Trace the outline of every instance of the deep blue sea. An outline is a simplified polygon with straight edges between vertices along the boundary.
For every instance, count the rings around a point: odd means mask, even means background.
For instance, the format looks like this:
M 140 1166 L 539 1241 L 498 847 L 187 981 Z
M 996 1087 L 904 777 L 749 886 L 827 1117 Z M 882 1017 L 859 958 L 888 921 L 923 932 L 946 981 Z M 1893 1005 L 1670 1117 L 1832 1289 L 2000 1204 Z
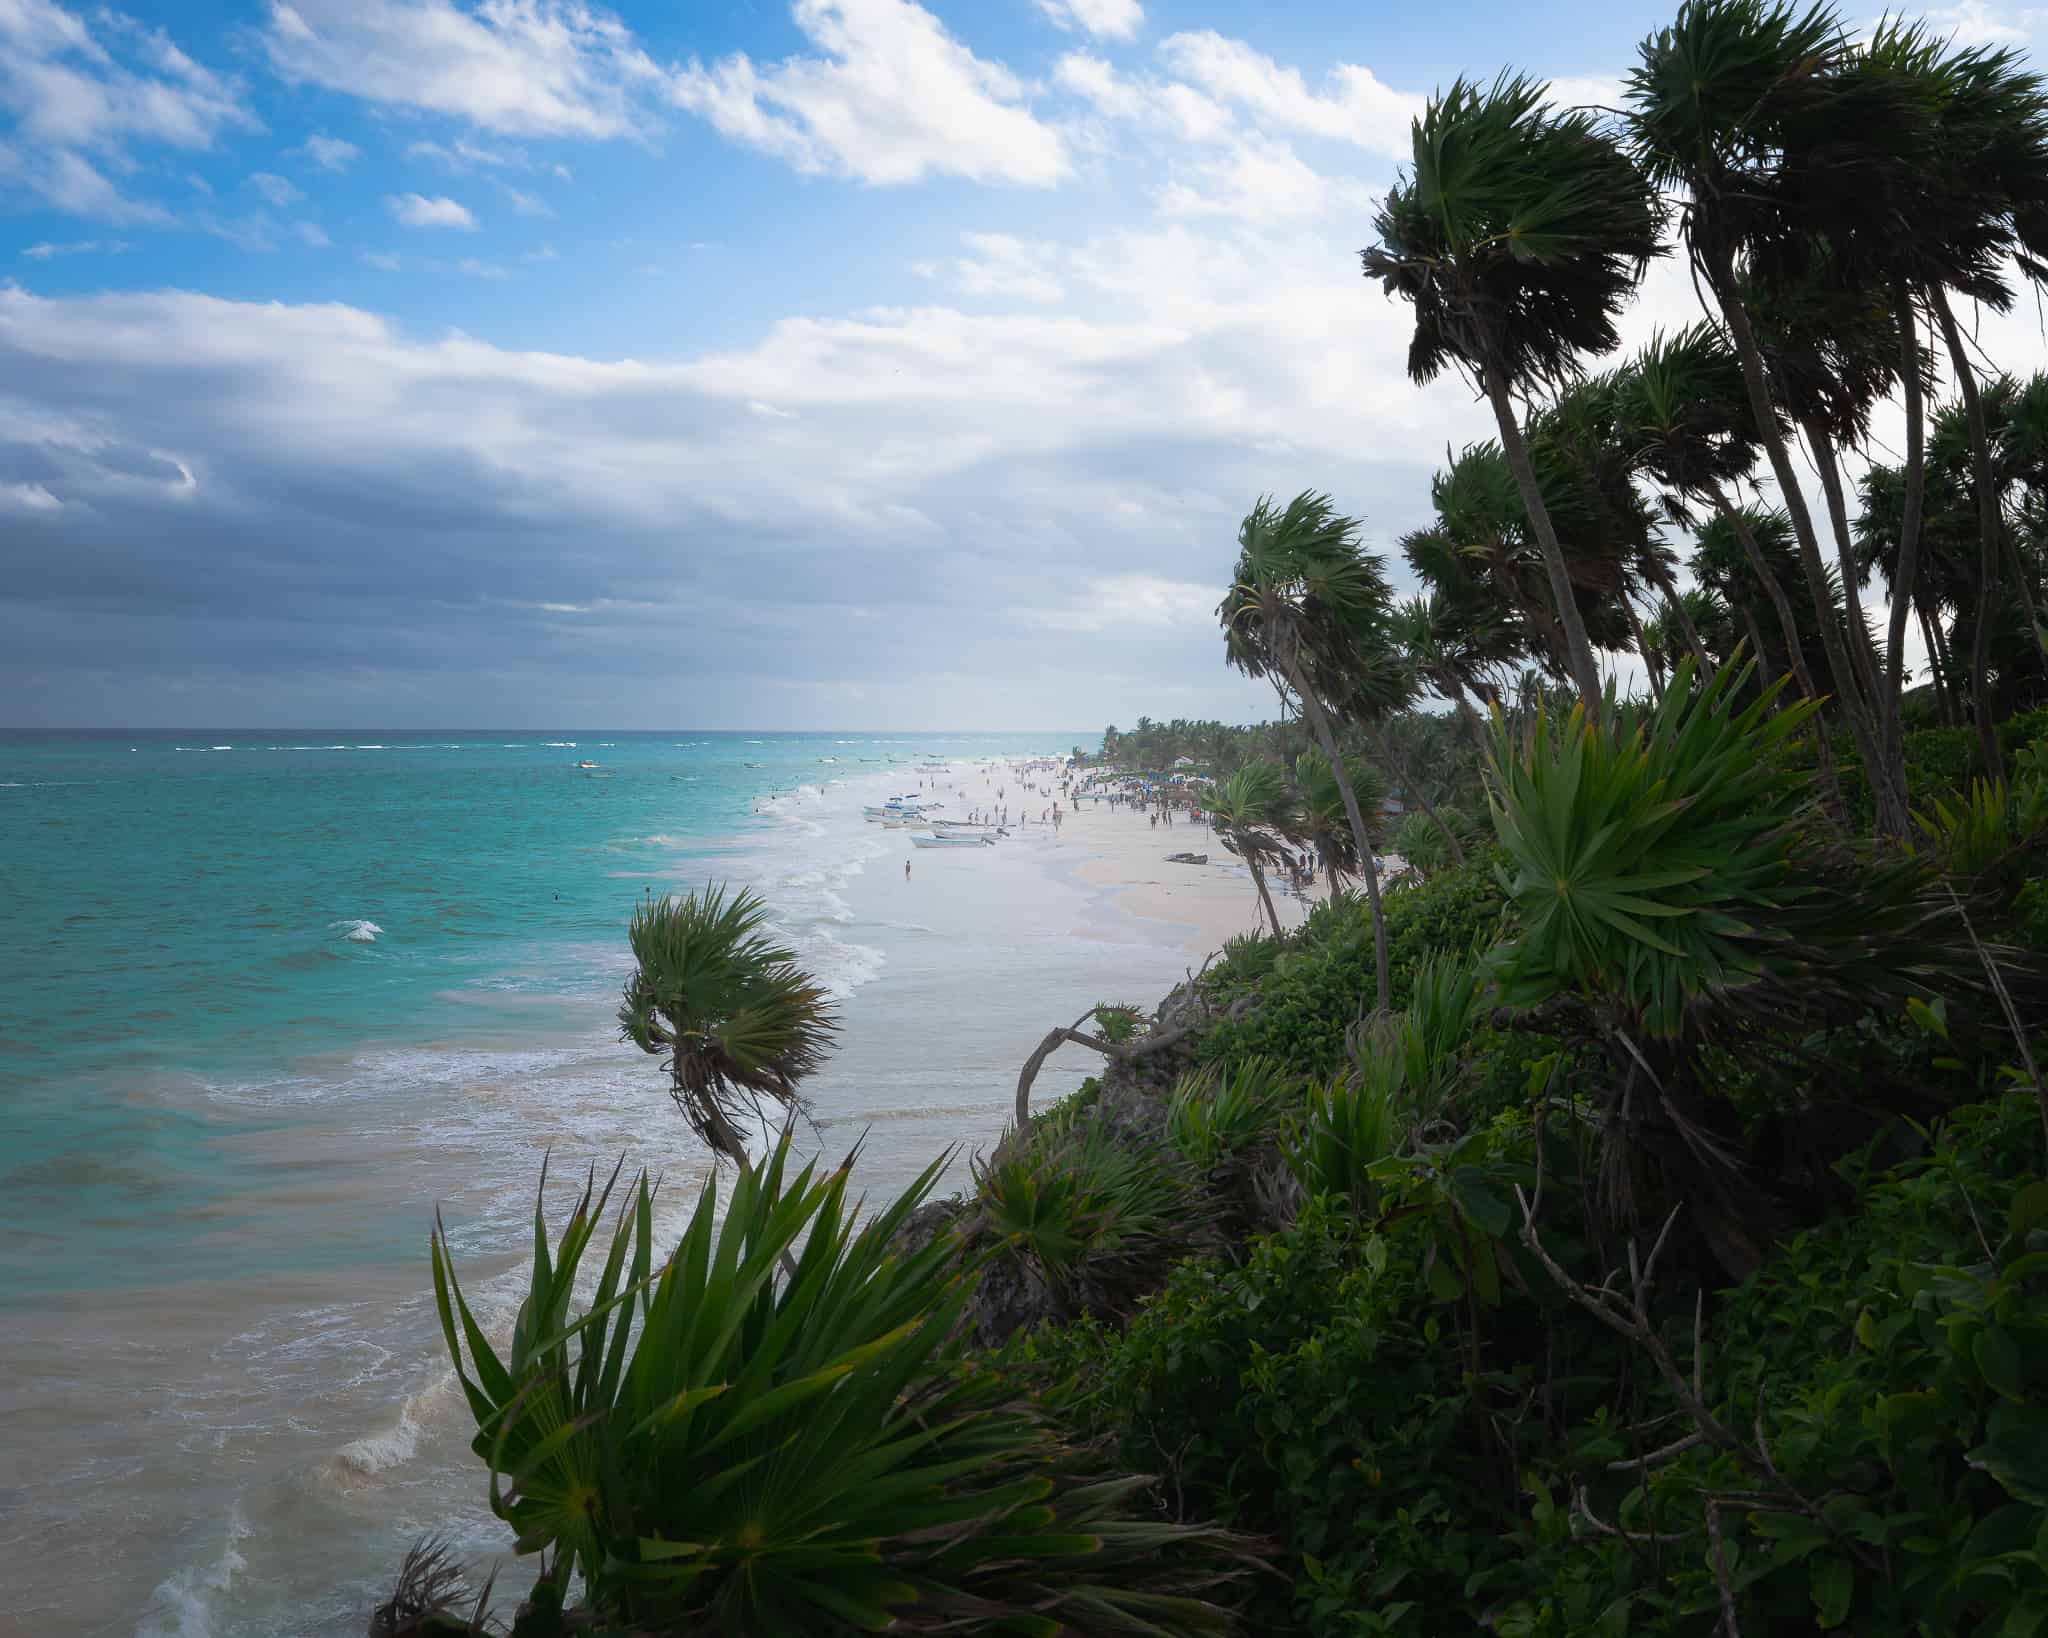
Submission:
M 517 1306 L 520 1241 L 543 1151 L 565 1171 L 624 1152 L 687 1188 L 704 1170 L 649 1061 L 617 1041 L 611 1009 L 628 967 L 622 929 L 638 898 L 718 877 L 761 888 L 784 937 L 848 1008 L 843 1053 L 820 1083 L 821 1142 L 867 1132 L 882 1182 L 912 1172 L 944 1144 L 993 1138 L 1017 1063 L 1037 1031 L 1102 995 L 1158 995 L 1185 962 L 1178 949 L 1071 937 L 1089 892 L 1058 877 L 1046 836 L 978 861 L 923 854 L 907 880 L 903 835 L 861 825 L 860 803 L 1084 742 L 1080 733 L 906 736 L 528 731 L 379 733 L 305 730 L 0 736 L 0 1515 L 0 1563 L 44 1566 L 0 1611 L 0 1631 L 205 1635 L 360 1631 L 367 1592 L 415 1533 L 442 1527 L 480 1550 L 503 1533 L 483 1514 L 425 1291 L 424 1233 L 437 1201 L 487 1303 Z

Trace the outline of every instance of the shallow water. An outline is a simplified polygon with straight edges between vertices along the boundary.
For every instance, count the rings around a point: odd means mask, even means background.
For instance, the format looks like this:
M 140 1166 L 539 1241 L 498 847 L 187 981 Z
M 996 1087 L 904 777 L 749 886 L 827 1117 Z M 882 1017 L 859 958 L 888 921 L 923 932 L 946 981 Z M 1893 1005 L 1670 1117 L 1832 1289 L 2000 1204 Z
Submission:
M 508 1325 L 543 1152 L 557 1215 L 586 1167 L 619 1157 L 665 1175 L 664 1218 L 678 1221 L 706 1168 L 647 1059 L 619 1042 L 611 1011 L 627 965 L 621 928 L 637 897 L 718 877 L 761 887 L 784 936 L 845 1005 L 840 1051 L 812 1084 L 815 1144 L 837 1154 L 866 1134 L 859 1180 L 876 1197 L 896 1190 L 945 1146 L 991 1142 L 1007 1112 L 1018 1064 L 1044 1029 L 1098 998 L 1155 999 L 1185 966 L 1166 930 L 1125 919 L 1067 873 L 1049 832 L 967 854 L 919 852 L 906 882 L 907 835 L 861 824 L 860 803 L 915 786 L 926 761 L 1059 752 L 1075 736 L 905 737 L 506 733 L 459 735 L 214 734 L 11 740 L 0 746 L 0 847 L 7 906 L 0 960 L 0 1559 L 9 1569 L 0 1632 L 219 1635 L 356 1632 L 410 1540 L 437 1528 L 478 1561 L 504 1551 L 438 1343 L 424 1243 L 438 1201 L 468 1288 Z M 1090 1067 L 1060 1059 L 1040 1082 L 1054 1096 Z

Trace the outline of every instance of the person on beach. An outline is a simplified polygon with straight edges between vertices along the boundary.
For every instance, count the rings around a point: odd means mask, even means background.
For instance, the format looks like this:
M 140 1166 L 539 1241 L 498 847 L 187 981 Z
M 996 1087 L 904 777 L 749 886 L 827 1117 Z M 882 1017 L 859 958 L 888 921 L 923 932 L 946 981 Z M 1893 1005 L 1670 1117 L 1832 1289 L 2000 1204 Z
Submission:
M 911 861 L 906 858 L 904 872 L 906 880 L 909 880 L 911 876 Z

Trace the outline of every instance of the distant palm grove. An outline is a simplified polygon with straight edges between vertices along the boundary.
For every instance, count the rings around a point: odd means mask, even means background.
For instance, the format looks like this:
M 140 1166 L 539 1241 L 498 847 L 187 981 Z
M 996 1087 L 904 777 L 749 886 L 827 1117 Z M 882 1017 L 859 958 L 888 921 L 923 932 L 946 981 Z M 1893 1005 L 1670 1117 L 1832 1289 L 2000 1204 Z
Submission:
M 1280 721 L 1257 728 L 1142 718 L 1089 753 L 1130 772 L 1193 773 L 1217 838 L 1246 865 L 1264 919 L 1153 1007 L 1101 1001 L 1021 1057 L 1013 1123 L 940 1199 L 940 1160 L 900 1199 L 861 1208 L 857 1157 L 798 1165 L 789 1121 L 841 1022 L 745 893 L 649 901 L 635 918 L 621 1023 L 698 1135 L 735 1165 L 673 1246 L 656 1243 L 648 1180 L 591 1182 L 565 1225 L 537 1206 L 530 1291 L 509 1337 L 487 1334 L 437 1233 L 431 1269 L 446 1345 L 477 1423 L 478 1488 L 540 1573 L 510 1619 L 517 1635 L 888 1633 L 1755 1638 L 2048 1634 L 2048 639 L 2048 384 L 1979 351 L 1974 317 L 2038 299 L 2048 276 L 2048 85 L 2014 52 L 1752 0 L 1698 0 L 1642 43 L 1616 109 L 1567 109 L 1514 73 L 1459 81 L 1429 100 L 1403 174 L 1362 229 L 1363 301 L 1404 304 L 1415 381 L 1459 374 L 1491 412 L 1431 482 L 1432 521 L 1393 543 L 1420 593 L 1403 598 L 1360 524 L 1319 491 L 1252 502 L 1217 607 L 1220 661 L 1273 686 Z M 371 1622 L 375 1634 L 473 1631 L 488 1613 L 445 1548 L 425 1544 Z M 1621 322 L 1659 258 L 1684 266 L 1699 313 L 1620 357 Z M 1265 880 L 1281 850 L 1318 859 L 1329 891 L 1285 932 Z M 1071 1047 L 1100 1070 L 1065 1100 L 1031 1107 L 1038 1065 Z

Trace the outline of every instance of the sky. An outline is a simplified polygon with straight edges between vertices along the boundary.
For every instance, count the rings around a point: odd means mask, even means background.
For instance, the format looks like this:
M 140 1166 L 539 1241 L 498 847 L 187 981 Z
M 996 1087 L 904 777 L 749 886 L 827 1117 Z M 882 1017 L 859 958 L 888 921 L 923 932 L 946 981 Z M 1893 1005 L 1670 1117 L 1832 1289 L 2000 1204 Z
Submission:
M 1493 435 L 1487 408 L 1455 379 L 1418 390 L 1403 375 L 1410 315 L 1360 278 L 1356 256 L 1429 92 L 1509 65 L 1552 80 L 1557 101 L 1613 104 L 1638 41 L 1673 9 L 1614 0 L 1544 8 L 1476 0 L 1449 27 L 1434 7 L 1156 0 L 688 0 L 603 7 L 552 0 L 213 0 L 121 10 L 0 0 L 0 725 L 996 729 L 1273 715 L 1271 691 L 1227 672 L 1214 617 L 1243 515 L 1261 494 L 1327 490 L 1405 586 L 1396 541 L 1428 518 L 1428 477 L 1451 447 Z M 2029 44 L 2037 13 L 1973 3 L 1927 15 L 1960 38 Z M 1627 321 L 1630 341 L 1697 313 L 1681 269 L 1661 268 Z M 2003 323 L 2001 356 L 2032 368 L 2046 350 L 2032 312 Z

